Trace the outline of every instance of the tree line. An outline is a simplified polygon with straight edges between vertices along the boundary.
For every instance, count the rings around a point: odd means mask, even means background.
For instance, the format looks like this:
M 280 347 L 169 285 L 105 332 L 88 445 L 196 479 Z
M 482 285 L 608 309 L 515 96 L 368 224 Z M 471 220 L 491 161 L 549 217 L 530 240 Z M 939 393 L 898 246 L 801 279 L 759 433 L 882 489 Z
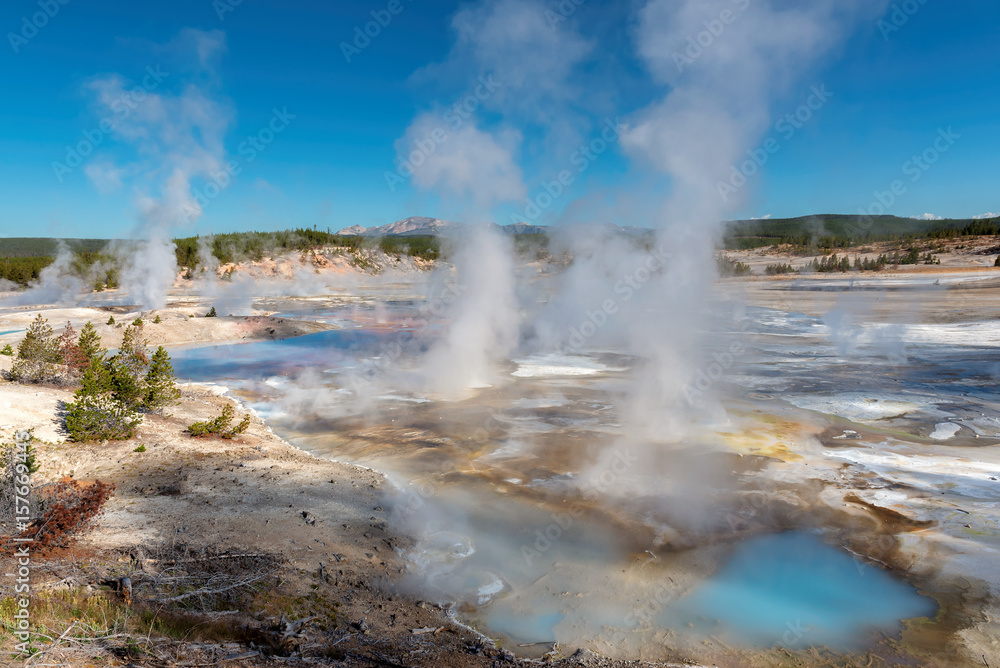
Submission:
M 769 246 L 790 246 L 792 250 L 805 253 L 817 250 L 829 250 L 854 247 L 870 243 L 889 242 L 907 245 L 922 239 L 946 239 L 963 237 L 1000 235 L 1000 219 L 927 221 L 885 215 L 871 217 L 856 215 L 820 215 L 800 218 L 732 221 L 726 224 L 723 237 L 724 250 L 747 250 Z

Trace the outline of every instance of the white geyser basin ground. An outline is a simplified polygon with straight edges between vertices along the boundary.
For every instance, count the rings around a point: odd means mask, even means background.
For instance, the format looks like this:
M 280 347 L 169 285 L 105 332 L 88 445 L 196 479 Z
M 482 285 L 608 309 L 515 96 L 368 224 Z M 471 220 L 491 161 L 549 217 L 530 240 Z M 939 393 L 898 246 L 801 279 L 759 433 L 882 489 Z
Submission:
M 920 645 L 920 635 L 953 633 L 956 620 L 982 613 L 956 593 L 966 585 L 990 600 L 1000 588 L 995 564 L 1000 544 L 1000 462 L 995 375 L 996 326 L 992 323 L 905 324 L 861 311 L 851 329 L 832 332 L 809 292 L 790 290 L 780 296 L 741 288 L 750 327 L 718 326 L 705 335 L 722 349 L 738 336 L 745 352 L 713 389 L 717 403 L 684 438 L 661 444 L 630 435 L 622 411 L 630 376 L 643 360 L 612 349 L 518 353 L 499 367 L 496 381 L 463 397 L 445 400 L 420 388 L 420 343 L 409 324 L 420 304 L 397 299 L 389 306 L 374 304 L 282 308 L 285 317 L 322 318 L 343 328 L 283 341 L 174 350 L 174 366 L 183 380 L 224 383 L 263 415 L 280 435 L 317 454 L 385 471 L 397 490 L 390 498 L 396 531 L 413 539 L 399 549 L 412 565 L 403 586 L 454 610 L 457 617 L 526 656 L 540 656 L 556 647 L 586 647 L 612 656 L 708 661 L 814 647 L 843 654 Z M 965 643 L 989 642 L 990 627 L 969 623 L 963 630 Z

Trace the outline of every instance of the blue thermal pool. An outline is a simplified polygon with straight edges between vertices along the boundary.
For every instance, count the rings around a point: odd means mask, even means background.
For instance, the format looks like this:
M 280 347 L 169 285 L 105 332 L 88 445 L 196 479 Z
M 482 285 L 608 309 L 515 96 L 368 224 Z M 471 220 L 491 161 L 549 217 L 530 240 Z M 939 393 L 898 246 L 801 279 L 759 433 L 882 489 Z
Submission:
M 793 647 L 824 646 L 841 649 L 850 649 L 864 645 L 872 631 L 898 632 L 901 620 L 918 617 L 934 617 L 936 604 L 883 569 L 864 562 L 808 533 L 792 532 L 753 538 L 742 544 L 724 567 L 679 603 L 677 612 L 693 619 L 696 626 L 714 626 L 735 640 L 751 645 Z
M 184 348 L 170 351 L 176 375 L 180 380 L 204 382 L 228 379 L 251 379 L 284 374 L 309 368 L 322 370 L 356 362 L 359 351 L 373 348 L 384 334 L 359 330 L 330 330 L 309 335 L 281 340 Z

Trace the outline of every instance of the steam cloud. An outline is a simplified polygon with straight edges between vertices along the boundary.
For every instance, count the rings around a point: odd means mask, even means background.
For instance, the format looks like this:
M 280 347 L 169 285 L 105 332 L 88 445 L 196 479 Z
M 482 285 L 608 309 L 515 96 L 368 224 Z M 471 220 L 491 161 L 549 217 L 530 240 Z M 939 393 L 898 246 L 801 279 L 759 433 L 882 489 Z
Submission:
M 519 321 L 514 285 L 514 265 L 510 243 L 489 226 L 478 226 L 463 242 L 454 259 L 457 283 L 462 287 L 462 293 L 454 303 L 450 314 L 450 325 L 442 338 L 433 345 L 425 359 L 430 389 L 449 398 L 460 398 L 468 389 L 491 385 L 496 363 L 507 358 L 518 341 Z
M 606 446 L 591 471 L 581 471 L 581 486 L 624 448 L 638 463 L 619 486 L 604 493 L 629 499 L 646 495 L 659 500 L 650 518 L 664 518 L 663 535 L 677 535 L 667 522 L 694 528 L 709 517 L 694 509 L 708 504 L 727 473 L 685 448 L 713 446 L 707 425 L 727 420 L 724 410 L 709 399 L 694 408 L 684 392 L 708 357 L 709 306 L 717 274 L 713 257 L 722 219 L 742 202 L 718 197 L 717 184 L 767 134 L 773 107 L 804 80 L 861 20 L 878 15 L 889 2 L 825 0 L 803 4 L 774 0 L 648 0 L 637 10 L 634 50 L 660 90 L 652 102 L 637 110 L 607 109 L 608 101 L 621 102 L 605 72 L 588 60 L 596 42 L 580 33 L 576 21 L 546 22 L 547 4 L 532 0 L 487 0 L 461 10 L 453 21 L 457 39 L 448 60 L 417 72 L 416 82 L 493 72 L 503 86 L 481 104 L 489 113 L 471 119 L 414 172 L 414 185 L 451 203 L 461 199 L 479 219 L 498 219 L 497 206 L 528 193 L 518 158 L 529 155 L 542 179 L 568 164 L 561 136 L 577 137 L 604 117 L 619 114 L 625 119 L 619 146 L 631 163 L 633 177 L 611 197 L 646 212 L 652 193 L 664 192 L 651 218 L 628 219 L 629 206 L 618 207 L 609 223 L 657 228 L 652 244 L 634 243 L 600 228 L 571 228 L 554 249 L 572 254 L 574 263 L 554 280 L 553 293 L 541 305 L 532 290 L 507 288 L 516 278 L 507 248 L 483 233 L 468 237 L 456 255 L 457 280 L 464 290 L 447 327 L 424 360 L 432 385 L 454 394 L 488 381 L 497 363 L 515 350 L 522 312 L 529 314 L 521 340 L 535 352 L 587 352 L 611 345 L 640 359 L 618 408 L 626 438 Z M 413 150 L 430 129 L 432 115 L 420 114 L 397 145 L 400 152 Z M 694 56 L 684 55 L 690 40 L 706 30 L 711 23 L 713 41 Z M 527 303 L 517 304 L 515 295 L 527 296 Z M 579 210 L 563 202 L 568 213 Z

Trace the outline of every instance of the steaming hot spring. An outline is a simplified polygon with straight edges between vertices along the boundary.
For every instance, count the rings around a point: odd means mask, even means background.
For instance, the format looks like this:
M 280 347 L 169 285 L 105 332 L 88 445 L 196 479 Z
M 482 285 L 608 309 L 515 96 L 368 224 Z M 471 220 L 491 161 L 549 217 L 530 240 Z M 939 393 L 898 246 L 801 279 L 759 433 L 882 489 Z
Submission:
M 666 660 L 682 656 L 717 665 L 746 665 L 752 659 L 815 647 L 817 658 L 862 652 L 900 656 L 962 629 L 975 596 L 963 577 L 994 583 L 1000 459 L 992 447 L 1000 433 L 993 383 L 998 332 L 991 323 L 934 317 L 957 303 L 948 285 L 914 278 L 892 292 L 868 291 L 848 279 L 722 286 L 700 293 L 649 291 L 636 279 L 632 295 L 566 288 L 575 268 L 557 278 L 542 273 L 517 282 L 536 297 L 528 301 L 516 286 L 466 279 L 464 290 L 384 284 L 332 298 L 258 300 L 254 308 L 338 325 L 334 330 L 288 340 L 176 350 L 175 367 L 183 379 L 225 383 L 288 440 L 319 455 L 368 466 L 388 474 L 395 490 L 386 501 L 398 534 L 412 539 L 396 547 L 410 563 L 404 586 L 525 656 L 542 656 L 556 645 L 589 648 L 610 656 Z M 997 299 L 971 289 L 962 299 Z

